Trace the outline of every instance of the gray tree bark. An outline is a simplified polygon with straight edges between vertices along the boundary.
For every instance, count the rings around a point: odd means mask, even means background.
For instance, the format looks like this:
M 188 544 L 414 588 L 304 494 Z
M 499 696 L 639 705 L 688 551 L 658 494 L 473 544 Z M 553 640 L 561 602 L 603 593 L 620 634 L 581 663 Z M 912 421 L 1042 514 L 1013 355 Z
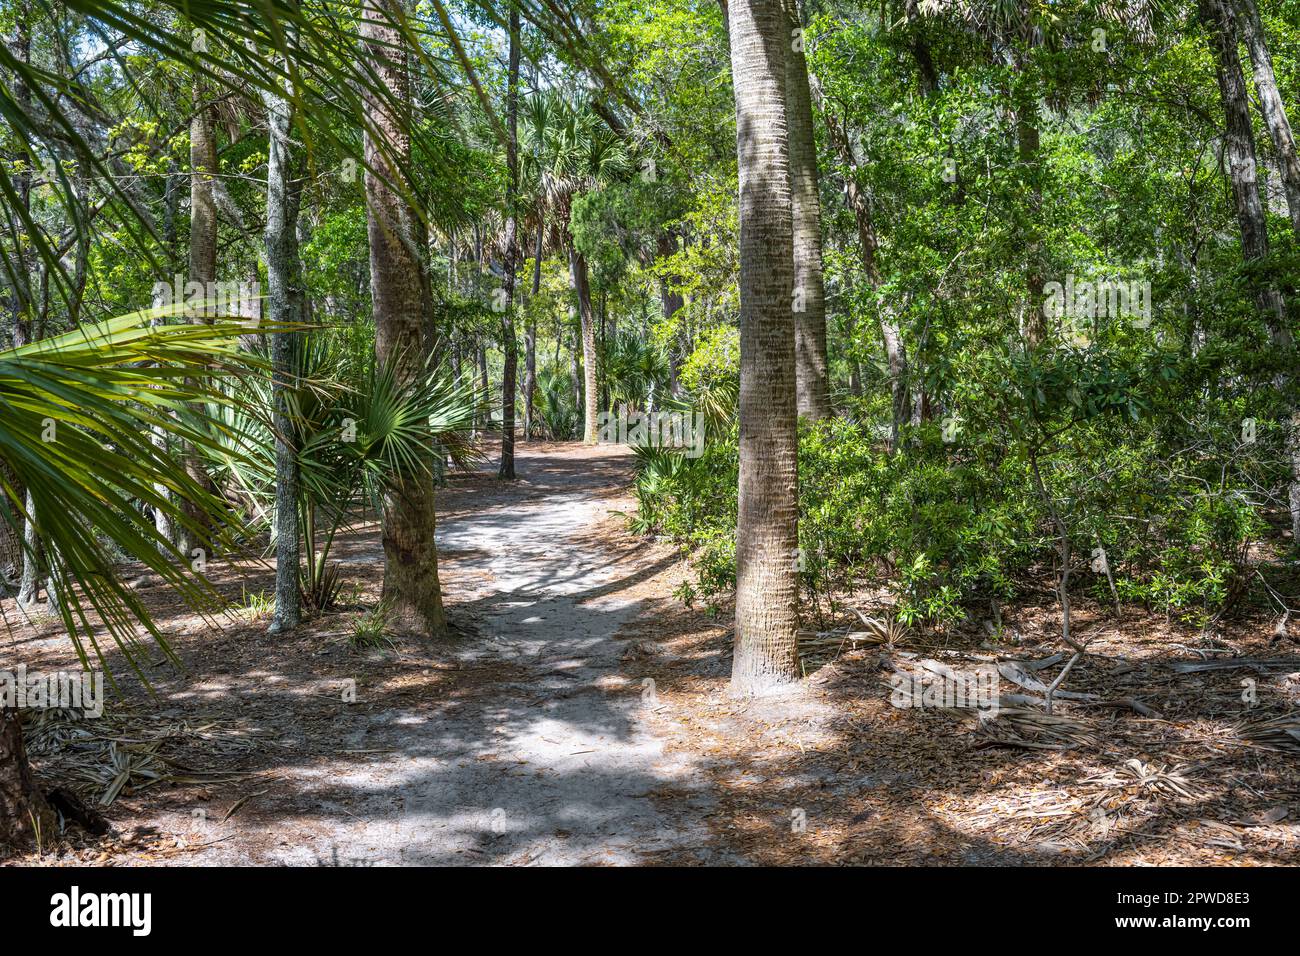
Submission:
M 596 333 L 586 258 L 571 245 L 568 251 L 571 287 L 576 298 L 580 322 L 583 362 L 583 441 L 588 444 L 595 444 L 597 440 L 597 422 L 599 398 L 598 387 Z
M 819 186 L 809 78 L 804 51 L 798 0 L 784 0 L 787 18 L 786 99 L 793 222 L 796 374 L 798 413 L 814 420 L 825 418 L 831 414 L 828 380 L 828 364 Z
M 1249 52 L 1260 109 L 1276 153 L 1293 229 L 1300 237 L 1300 160 L 1291 126 L 1277 83 L 1262 23 L 1254 0 L 1237 0 L 1237 10 L 1234 20 Z
M 736 0 L 729 5 L 729 38 L 736 109 L 739 178 L 741 363 L 739 413 L 739 507 L 736 545 L 737 579 L 732 692 L 740 696 L 758 693 L 798 679 L 798 580 L 796 562 L 798 511 L 795 322 L 790 306 L 794 284 L 794 230 L 791 205 L 789 138 L 786 113 L 786 62 L 789 46 L 788 19 L 781 0 Z
M 515 417 L 518 352 L 514 316 L 516 279 L 520 255 L 518 235 L 518 200 L 519 178 L 518 143 L 518 102 L 520 55 L 520 14 L 517 4 L 511 3 L 509 21 L 508 83 L 507 96 L 507 186 L 506 190 L 504 288 L 505 309 L 501 323 L 503 358 L 502 399 L 502 448 L 498 477 L 505 480 L 515 480 Z
M 1215 60 L 1217 81 L 1226 122 L 1224 159 L 1228 169 L 1242 242 L 1243 257 L 1248 263 L 1267 259 L 1269 252 L 1266 219 L 1257 184 L 1258 164 L 1245 81 L 1239 57 L 1235 22 L 1225 0 L 1199 0 L 1200 16 L 1207 29 L 1209 44 Z M 1290 355 L 1293 345 L 1282 295 L 1274 281 L 1257 282 L 1255 296 L 1273 348 L 1281 355 Z M 1290 472 L 1288 502 L 1294 542 L 1300 542 L 1300 410 L 1292 407 L 1284 423 L 1285 446 Z M 1283 394 L 1290 392 L 1293 376 L 1285 371 L 1275 375 L 1274 385 Z
M 293 143 L 291 90 L 286 83 L 283 96 L 264 91 L 269 133 L 265 245 L 268 282 L 268 314 L 273 325 L 292 325 L 303 321 L 304 287 L 298 241 L 298 225 L 302 186 L 298 151 Z M 300 621 L 299 573 L 300 569 L 300 539 L 298 515 L 298 464 L 288 394 L 294 369 L 294 332 L 272 330 L 273 422 L 276 450 L 275 476 L 276 556 L 275 611 L 268 631 L 276 634 L 293 630 Z

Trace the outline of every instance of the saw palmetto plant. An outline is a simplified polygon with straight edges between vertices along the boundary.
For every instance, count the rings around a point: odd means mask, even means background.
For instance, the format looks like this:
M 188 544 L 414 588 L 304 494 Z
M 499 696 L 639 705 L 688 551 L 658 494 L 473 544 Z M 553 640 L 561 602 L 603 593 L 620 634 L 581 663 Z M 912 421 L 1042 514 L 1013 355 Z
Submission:
M 430 361 L 423 376 L 408 385 L 399 384 L 390 368 L 378 366 L 372 355 L 361 359 L 349 353 L 344 339 L 333 330 L 314 329 L 295 336 L 292 373 L 285 394 L 291 430 L 287 443 L 296 450 L 299 523 L 306 557 L 302 574 L 302 593 L 311 607 L 327 607 L 338 580 L 328 567 L 331 545 L 356 506 L 369 503 L 377 513 L 395 478 L 450 461 L 455 467 L 468 467 L 482 459 L 482 450 L 471 437 L 476 414 L 482 415 L 481 399 L 470 380 L 455 380 L 443 365 Z M 247 377 L 230 382 L 230 401 L 209 407 L 211 441 L 206 445 L 209 470 L 248 503 L 250 520 L 275 527 L 275 439 L 272 390 L 267 377 Z
M 12 501 L 30 500 L 33 513 L 16 516 L 33 521 L 45 543 L 50 576 L 60 599 L 55 603 L 85 667 L 93 654 L 106 669 L 100 639 L 105 632 L 139 674 L 138 627 L 143 627 L 169 655 L 170 649 L 136 596 L 113 571 L 117 555 L 126 554 L 163 580 L 195 608 L 212 607 L 213 593 L 190 556 L 158 532 L 149 510 L 162 512 L 209 547 L 218 548 L 229 526 L 229 506 L 188 475 L 180 463 L 156 444 L 158 434 L 203 450 L 233 441 L 233 429 L 217 421 L 200 427 L 191 411 L 196 405 L 225 406 L 231 399 L 222 385 L 259 366 L 257 358 L 238 352 L 238 339 L 248 328 L 238 323 L 152 325 L 159 311 L 136 313 L 0 353 L 0 456 L 12 477 L 0 477 Z M 17 518 L 0 509 L 6 523 Z

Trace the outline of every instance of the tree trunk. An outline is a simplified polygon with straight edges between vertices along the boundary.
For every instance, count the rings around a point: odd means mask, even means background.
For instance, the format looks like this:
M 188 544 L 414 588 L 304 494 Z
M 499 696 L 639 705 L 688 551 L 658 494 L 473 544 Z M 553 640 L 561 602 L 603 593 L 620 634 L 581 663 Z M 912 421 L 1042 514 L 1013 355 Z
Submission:
M 1300 162 L 1292 130 L 1277 83 L 1261 20 L 1254 0 L 1238 0 L 1238 13 L 1234 20 L 1241 32 L 1250 55 L 1255 83 L 1262 114 L 1277 156 L 1293 229 L 1300 237 Z
M 1040 135 L 1038 125 L 1038 100 L 1029 91 L 1021 90 L 1018 95 L 1015 120 L 1018 159 L 1024 171 L 1025 180 L 1029 183 L 1027 219 L 1021 226 L 1021 236 L 1026 256 L 1026 282 L 1027 292 L 1024 334 L 1027 348 L 1034 351 L 1045 342 L 1048 334 L 1046 319 L 1041 306 L 1041 295 L 1044 283 L 1041 240 L 1039 233 L 1039 223 L 1042 201 L 1039 167 Z
M 572 338 L 570 376 L 575 405 L 575 418 L 580 418 L 583 413 L 581 364 L 580 359 L 580 332 L 574 329 L 571 333 Z M 580 430 L 580 421 L 575 426 L 575 432 Z
M 531 315 L 527 321 L 525 335 L 525 397 L 524 401 L 525 441 L 531 440 L 533 435 L 535 400 L 537 386 L 536 369 L 536 319 Z M 535 296 L 539 295 L 544 234 L 544 221 L 539 217 L 536 242 L 531 295 Z
M 786 106 L 788 126 L 794 249 L 794 292 L 797 404 L 799 414 L 814 420 L 826 418 L 831 414 L 828 380 L 828 365 L 819 186 L 809 79 L 801 35 L 793 32 L 801 28 L 798 0 L 785 0 L 787 18 L 786 33 L 791 39 L 786 60 Z
M 419 257 L 414 253 L 415 213 L 408 202 L 409 188 L 407 177 L 411 155 L 409 132 L 410 83 L 405 35 L 396 26 L 404 20 L 399 0 L 368 0 L 362 12 L 361 37 L 376 80 L 392 99 L 366 92 L 369 123 L 365 132 L 366 190 L 372 305 L 376 329 L 376 358 L 385 367 L 393 369 L 398 383 L 411 383 L 426 371 L 422 290 Z M 441 637 L 446 635 L 446 622 L 439 585 L 436 548 L 432 448 L 426 447 L 406 473 L 393 476 L 383 502 L 383 543 L 385 554 L 383 600 L 389 604 L 395 626 L 422 636 Z
M 509 26 L 509 56 L 507 102 L 507 186 L 506 190 L 504 288 L 505 307 L 501 323 L 503 358 L 502 399 L 502 449 L 498 477 L 505 480 L 515 480 L 515 413 L 518 353 L 514 316 L 516 276 L 520 257 L 517 214 L 519 179 L 518 146 L 518 102 L 520 51 L 519 45 L 520 17 L 518 5 L 511 3 Z
M 1216 61 L 1216 74 L 1226 121 L 1225 154 L 1242 242 L 1243 257 L 1248 263 L 1267 259 L 1269 252 L 1266 219 L 1257 186 L 1257 156 L 1250 118 L 1246 86 L 1239 57 L 1234 21 L 1225 0 L 1199 0 L 1200 17 L 1206 26 L 1210 47 Z M 1257 281 L 1255 295 L 1274 350 L 1280 356 L 1289 356 L 1293 345 L 1282 296 L 1273 280 Z M 1288 500 L 1294 542 L 1300 543 L 1300 410 L 1293 407 L 1284 422 L 1285 446 L 1290 472 Z M 1284 396 L 1290 391 L 1292 375 L 1282 370 L 1275 376 L 1274 385 Z
M 587 263 L 584 256 L 571 245 L 568 251 L 571 286 L 577 301 L 581 332 L 584 372 L 583 439 L 586 444 L 595 444 L 597 440 L 598 388 L 596 338 Z
M 797 424 L 794 317 L 790 306 L 794 282 L 793 239 L 786 102 L 786 57 L 790 39 L 782 0 L 735 0 L 729 7 L 729 37 L 736 107 L 739 180 L 740 321 L 739 500 L 736 546 L 737 580 L 732 692 L 741 695 L 757 693 L 798 678 L 797 477 Z
M 189 266 L 189 282 L 199 284 L 204 291 L 198 296 L 202 303 L 192 320 L 211 323 L 215 318 L 206 300 L 216 280 L 217 262 L 217 213 L 213 179 L 218 171 L 216 142 L 205 82 L 196 75 L 193 82 L 193 112 L 190 128 L 191 190 Z M 188 558 L 196 547 L 209 547 L 202 532 L 207 520 L 194 502 L 181 501 L 181 510 L 185 520 L 175 528 L 179 550 Z M 198 451 L 188 442 L 183 450 L 183 463 L 188 476 L 202 488 L 211 489 L 212 485 Z
M 284 96 L 263 93 L 268 118 L 269 138 L 265 243 L 268 283 L 268 308 L 270 321 L 275 324 L 296 324 L 303 320 L 304 287 L 297 235 L 302 185 L 298 152 L 292 141 L 293 109 L 287 87 Z M 298 463 L 287 392 L 292 386 L 295 332 L 272 331 L 273 422 L 276 438 L 275 488 L 276 542 L 275 614 L 269 629 L 274 634 L 296 629 L 300 618 L 299 586 Z
M 29 490 L 26 495 L 25 508 L 27 516 L 23 531 L 23 563 L 17 602 L 20 609 L 27 609 L 36 604 L 39 595 L 42 566 L 44 562 L 43 548 L 38 529 L 39 518 L 33 496 Z
M 536 319 L 530 316 L 525 323 L 525 368 L 524 391 L 524 441 L 531 441 L 534 425 L 534 407 L 536 388 Z
M 680 280 L 678 276 L 660 276 L 659 287 L 662 319 L 666 322 L 672 319 L 684 305 L 684 299 L 677 287 Z M 680 359 L 679 355 L 680 329 L 675 329 L 667 349 L 671 394 L 675 397 L 680 397 L 682 390 L 678 379 Z M 677 247 L 675 233 L 664 229 L 657 237 L 657 257 L 664 260 L 675 253 Z
M 20 712 L 14 708 L 0 708 L 0 848 L 16 845 L 38 834 L 45 838 L 53 835 L 56 824 L 56 817 L 42 794 L 35 785 L 23 742 Z

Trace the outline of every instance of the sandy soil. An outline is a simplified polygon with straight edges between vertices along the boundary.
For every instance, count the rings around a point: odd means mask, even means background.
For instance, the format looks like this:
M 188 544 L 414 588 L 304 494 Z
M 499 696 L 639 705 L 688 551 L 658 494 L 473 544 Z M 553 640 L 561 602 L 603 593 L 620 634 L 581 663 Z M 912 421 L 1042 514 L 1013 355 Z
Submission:
M 28 734 L 42 782 L 64 784 L 93 801 L 118 779 L 122 792 L 103 812 L 114 832 L 94 839 L 75 829 L 42 849 L 43 864 L 595 865 L 744 863 L 1025 865 L 1266 864 L 1300 862 L 1300 754 L 1260 747 L 1241 733 L 1252 721 L 1294 713 L 1300 668 L 1291 640 L 1278 640 L 1266 610 L 1206 635 L 1131 610 L 1118 620 L 1083 601 L 1076 627 L 1094 643 L 1066 686 L 1105 702 L 1057 706 L 1076 738 L 1059 747 L 978 723 L 969 712 L 892 707 L 884 680 L 890 667 L 932 657 L 960 665 L 995 659 L 1041 660 L 1054 652 L 1055 610 L 1047 598 L 1005 610 L 1005 638 L 991 647 L 979 621 L 945 634 L 908 633 L 893 646 L 825 640 L 805 652 L 808 679 L 795 693 L 751 702 L 728 698 L 730 615 L 683 607 L 671 594 L 690 572 L 673 548 L 626 531 L 631 460 L 618 448 L 534 444 L 520 450 L 520 482 L 500 483 L 488 472 L 454 476 L 439 497 L 441 568 L 455 641 L 357 652 L 347 642 L 353 621 L 377 600 L 383 561 L 374 522 L 361 521 L 337 546 L 357 607 L 320 615 L 290 637 L 272 637 L 245 611 L 207 622 L 176 605 L 161 587 L 142 591 L 190 673 L 154 667 L 155 699 L 128 680 L 102 720 L 51 724 Z M 5 660 L 50 669 L 71 663 L 67 642 L 53 625 L 22 626 L 6 601 Z M 233 606 L 272 585 L 272 573 L 257 562 L 231 561 L 208 568 Z M 1172 665 L 1241 657 L 1266 663 L 1235 669 L 1179 672 Z M 1248 677 L 1259 685 L 1256 703 L 1243 703 L 1240 682 Z M 862 593 L 852 602 L 876 614 L 875 597 Z M 1143 701 L 1148 715 L 1106 701 Z

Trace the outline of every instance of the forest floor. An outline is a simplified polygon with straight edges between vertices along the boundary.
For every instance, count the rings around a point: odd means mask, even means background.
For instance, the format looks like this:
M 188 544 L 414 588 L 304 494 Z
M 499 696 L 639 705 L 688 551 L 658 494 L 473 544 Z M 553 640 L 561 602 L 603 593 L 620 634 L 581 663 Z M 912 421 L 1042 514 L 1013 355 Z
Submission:
M 1003 633 L 994 645 L 979 621 L 945 634 L 912 632 L 887 645 L 831 636 L 810 643 L 803 662 L 809 678 L 794 692 L 756 700 L 729 699 L 729 608 L 715 618 L 672 597 L 690 571 L 673 547 L 629 533 L 631 459 L 620 447 L 533 443 L 520 447 L 517 483 L 499 482 L 489 470 L 452 476 L 438 498 L 440 565 L 454 641 L 354 650 L 351 624 L 379 599 L 383 555 L 374 521 L 360 521 L 335 546 L 345 577 L 356 589 L 349 609 L 320 614 L 290 636 L 272 637 L 246 596 L 270 591 L 274 574 L 261 562 L 213 562 L 208 569 L 232 610 L 212 621 L 194 615 L 146 580 L 139 591 L 190 673 L 181 676 L 163 662 L 152 668 L 153 698 L 129 676 L 121 656 L 107 655 L 123 686 L 97 721 L 37 710 L 27 724 L 28 747 L 43 786 L 63 785 L 99 807 L 113 830 L 95 838 L 76 829 L 13 862 L 53 865 L 750 864 L 1112 865 L 1185 864 L 1267 865 L 1300 863 L 1300 656 L 1264 610 L 1205 634 L 1132 609 L 1120 616 L 1084 603 L 1074 624 L 1090 648 L 1061 687 L 1085 698 L 1059 699 L 1051 721 L 1022 705 L 983 721 L 970 710 L 892 707 L 887 679 L 898 668 L 1002 666 L 1001 694 L 1031 695 L 1058 672 L 1057 610 L 1048 595 L 1003 610 Z M 7 600 L 4 662 L 44 671 L 76 665 L 56 622 L 22 623 Z M 869 614 L 882 614 L 879 597 L 865 592 L 851 602 Z

